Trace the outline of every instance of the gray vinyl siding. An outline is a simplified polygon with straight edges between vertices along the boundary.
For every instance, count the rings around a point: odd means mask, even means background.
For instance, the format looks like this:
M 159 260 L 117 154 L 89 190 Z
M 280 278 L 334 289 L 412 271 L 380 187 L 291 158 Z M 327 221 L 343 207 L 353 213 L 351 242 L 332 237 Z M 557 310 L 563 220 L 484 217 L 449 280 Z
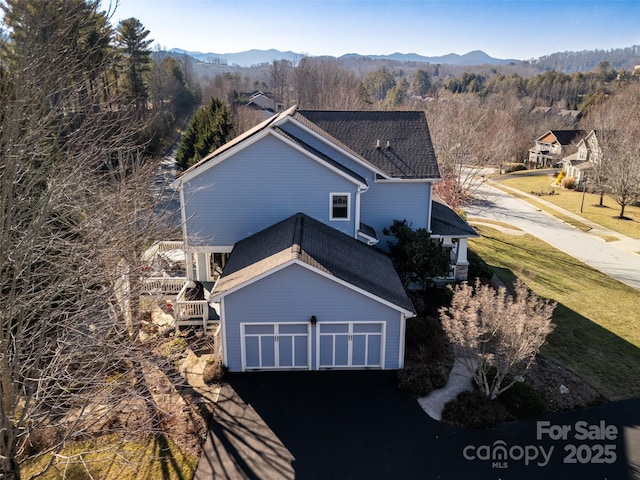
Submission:
M 287 123 L 281 126 L 282 129 L 333 159 L 337 161 L 350 170 L 365 178 L 370 187 L 373 183 L 375 176 L 370 169 L 355 161 L 343 154 L 336 148 L 327 144 L 308 132 L 291 123 Z
M 353 237 L 355 233 L 355 201 L 357 189 L 353 182 L 342 177 L 272 136 L 268 136 L 238 152 L 232 157 L 205 171 L 185 184 L 184 189 L 188 244 L 194 246 L 232 246 L 238 241 L 296 213 L 302 212 Z M 351 193 L 349 221 L 329 221 L 331 192 Z
M 399 369 L 400 334 L 401 313 L 366 296 L 352 290 L 305 268 L 294 264 L 285 268 L 224 297 L 224 319 L 228 368 L 232 371 L 242 370 L 240 323 L 308 322 L 314 314 L 319 322 L 337 321 L 344 322 L 364 322 L 381 321 L 385 322 L 384 369 Z M 312 342 L 311 359 L 312 369 L 316 369 L 315 328 L 311 328 Z
M 390 226 L 394 219 L 405 220 L 413 224 L 413 228 L 427 228 L 431 202 L 431 184 L 425 181 L 406 182 L 396 183 L 376 182 L 376 176 L 370 169 L 342 154 L 336 149 L 291 123 L 282 126 L 283 129 L 339 162 L 348 168 L 365 178 L 369 187 L 367 191 L 361 195 L 361 222 L 374 227 L 380 239 L 379 247 L 386 248 L 386 242 L 388 238 L 382 235 L 382 230 L 386 227 Z
M 378 182 L 361 196 L 361 221 L 375 228 L 380 239 L 379 246 L 386 248 L 388 237 L 382 236 L 383 229 L 390 226 L 394 219 L 402 220 L 406 219 L 414 229 L 421 228 L 427 228 L 431 203 L 431 184 L 426 182 L 414 182 L 388 183 Z

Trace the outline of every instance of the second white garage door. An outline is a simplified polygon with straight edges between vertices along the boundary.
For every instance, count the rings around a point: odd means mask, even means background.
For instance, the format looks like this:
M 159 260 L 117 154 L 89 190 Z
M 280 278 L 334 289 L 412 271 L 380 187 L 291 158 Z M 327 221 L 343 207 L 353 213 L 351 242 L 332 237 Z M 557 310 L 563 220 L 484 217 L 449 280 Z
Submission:
M 363 368 L 379 368 L 383 367 L 384 349 L 384 322 L 353 322 L 345 323 L 319 322 L 317 326 L 317 364 L 319 368 L 350 368 L 354 367 Z

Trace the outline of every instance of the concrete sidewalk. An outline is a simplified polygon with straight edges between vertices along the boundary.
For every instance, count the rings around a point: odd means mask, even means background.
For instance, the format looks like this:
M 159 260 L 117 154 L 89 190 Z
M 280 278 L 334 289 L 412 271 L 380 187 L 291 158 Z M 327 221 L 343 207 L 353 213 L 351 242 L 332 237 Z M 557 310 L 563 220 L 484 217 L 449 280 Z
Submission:
M 446 403 L 456 398 L 458 394 L 464 391 L 469 391 L 473 389 L 473 379 L 468 369 L 463 360 L 456 358 L 448 379 L 447 383 L 442 389 L 435 390 L 425 397 L 418 398 L 418 402 L 425 412 L 432 418 L 439 421 L 441 420 L 443 409 Z

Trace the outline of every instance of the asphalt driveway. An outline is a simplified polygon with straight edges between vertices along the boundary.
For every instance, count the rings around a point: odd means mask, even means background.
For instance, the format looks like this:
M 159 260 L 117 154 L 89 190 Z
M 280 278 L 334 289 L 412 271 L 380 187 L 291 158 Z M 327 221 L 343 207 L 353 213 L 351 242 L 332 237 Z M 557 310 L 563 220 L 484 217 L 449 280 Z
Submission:
M 586 410 L 550 415 L 535 421 L 504 424 L 492 430 L 475 431 L 453 428 L 433 420 L 422 410 L 417 401 L 397 390 L 395 372 L 367 371 L 335 371 L 331 372 L 284 372 L 231 374 L 222 390 L 205 448 L 195 478 L 304 479 L 511 479 L 547 478 L 614 479 L 640 478 L 640 399 L 618 402 Z

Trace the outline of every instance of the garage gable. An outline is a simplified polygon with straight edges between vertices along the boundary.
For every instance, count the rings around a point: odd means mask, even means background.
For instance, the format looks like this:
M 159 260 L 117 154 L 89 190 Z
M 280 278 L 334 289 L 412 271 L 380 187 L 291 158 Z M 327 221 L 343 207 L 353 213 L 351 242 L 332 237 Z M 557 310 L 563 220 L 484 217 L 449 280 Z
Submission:
M 293 264 L 297 264 L 350 289 L 354 290 L 393 308 L 408 316 L 413 316 L 415 312 L 391 261 L 387 255 L 374 249 L 343 233 L 302 213 L 298 213 L 236 244 L 212 293 L 212 300 L 217 301 L 229 294 Z
M 220 304 L 224 335 L 226 339 L 226 352 L 225 363 L 231 371 L 272 369 L 305 370 L 356 368 L 400 368 L 403 362 L 404 326 L 405 314 L 367 295 L 348 288 L 295 262 L 224 296 Z

